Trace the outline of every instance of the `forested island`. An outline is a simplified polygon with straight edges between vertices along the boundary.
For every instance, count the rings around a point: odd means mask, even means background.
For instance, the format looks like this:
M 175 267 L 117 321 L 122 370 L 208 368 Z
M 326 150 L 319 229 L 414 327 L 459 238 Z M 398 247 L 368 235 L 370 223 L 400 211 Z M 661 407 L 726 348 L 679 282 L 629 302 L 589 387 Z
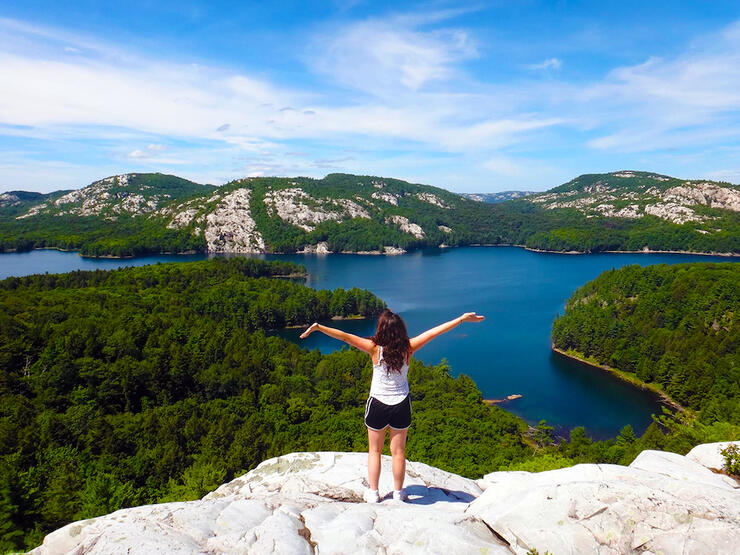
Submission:
M 296 264 L 237 258 L 222 258 L 201 262 L 155 265 L 124 269 L 8 278 L 0 282 L 0 524 L 0 552 L 35 547 L 47 532 L 71 521 L 112 512 L 118 508 L 162 501 L 195 499 L 267 458 L 295 451 L 365 451 L 368 446 L 362 416 L 372 371 L 367 355 L 350 349 L 324 355 L 264 333 L 268 330 L 339 316 L 375 316 L 385 304 L 367 290 L 315 291 L 299 283 L 306 270 Z M 629 463 L 642 449 L 657 448 L 684 453 L 697 443 L 740 438 L 733 397 L 716 394 L 713 413 L 699 400 L 700 418 L 679 414 L 656 415 L 656 420 L 639 439 L 628 425 L 614 440 L 592 441 L 581 426 L 571 431 L 569 439 L 557 437 L 545 421 L 534 427 L 501 408 L 487 406 L 474 382 L 465 375 L 454 376 L 448 364 L 429 365 L 413 360 L 409 374 L 414 416 L 406 457 L 475 479 L 494 470 L 544 470 L 585 462 Z M 724 299 L 709 314 L 737 338 L 737 326 L 727 307 L 738 306 L 736 278 L 721 278 L 731 265 L 686 265 L 687 271 L 706 266 L 723 270 L 707 274 L 701 309 L 708 298 Z M 669 375 L 679 372 L 690 382 L 689 368 L 679 359 L 665 371 Z M 555 325 L 559 331 L 570 312 Z
M 729 183 L 700 180 L 684 180 L 647 172 L 625 171 L 583 175 L 548 191 L 496 203 L 481 202 L 489 197 L 460 195 L 437 187 L 388 178 L 333 173 L 321 179 L 264 177 L 239 179 L 219 187 L 198 184 L 175 176 L 147 173 L 112 176 L 77 190 L 43 194 L 14 191 L 0 194 L 0 252 L 45 248 L 76 250 L 86 256 L 128 257 L 151 253 L 216 252 L 255 253 L 333 252 L 398 253 L 421 248 L 472 245 L 516 245 L 549 252 L 664 251 L 740 254 L 740 187 Z

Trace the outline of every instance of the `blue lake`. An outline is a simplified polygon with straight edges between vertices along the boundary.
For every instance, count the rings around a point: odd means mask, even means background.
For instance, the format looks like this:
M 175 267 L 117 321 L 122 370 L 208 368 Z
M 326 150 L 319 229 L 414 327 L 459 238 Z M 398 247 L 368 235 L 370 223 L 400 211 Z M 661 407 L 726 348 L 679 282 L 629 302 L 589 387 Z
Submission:
M 475 247 L 421 251 L 401 256 L 322 255 L 264 255 L 257 258 L 295 261 L 306 266 L 310 275 L 306 284 L 314 288 L 359 287 L 371 290 L 405 318 L 411 336 L 469 310 L 487 316 L 480 324 L 464 324 L 426 346 L 416 355 L 425 362 L 437 363 L 446 358 L 455 374 L 466 373 L 474 379 L 486 398 L 502 398 L 510 394 L 522 394 L 522 398 L 501 405 L 534 425 L 543 418 L 563 432 L 581 424 L 596 438 L 613 437 L 628 423 L 640 434 L 650 423 L 652 414 L 661 412 L 661 405 L 653 394 L 634 388 L 607 373 L 562 357 L 550 351 L 550 331 L 553 318 L 564 311 L 565 302 L 576 288 L 608 269 L 634 264 L 728 261 L 732 258 L 669 254 L 603 254 L 579 256 L 536 253 L 513 247 Z M 0 255 L 0 278 L 16 275 L 114 267 L 205 259 L 206 255 L 160 255 L 127 260 L 82 258 L 73 253 L 43 250 Z M 342 347 L 340 343 L 316 332 L 300 344 L 326 352 Z M 330 324 L 360 335 L 373 335 L 374 321 L 343 321 Z M 279 335 L 298 342 L 301 330 L 283 330 Z

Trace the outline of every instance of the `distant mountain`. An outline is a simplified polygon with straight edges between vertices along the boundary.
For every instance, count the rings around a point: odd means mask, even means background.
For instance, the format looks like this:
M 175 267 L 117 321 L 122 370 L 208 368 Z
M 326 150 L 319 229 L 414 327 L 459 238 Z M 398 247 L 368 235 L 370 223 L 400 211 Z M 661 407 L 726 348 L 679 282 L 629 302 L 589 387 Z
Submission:
M 0 213 L 4 215 L 16 215 L 25 213 L 30 206 L 44 202 L 49 199 L 61 196 L 69 191 L 58 191 L 54 193 L 43 194 L 43 193 L 20 191 L 10 191 L 5 193 L 0 193 Z
M 474 201 L 496 204 L 510 200 L 523 198 L 536 193 L 532 191 L 502 191 L 504 192 L 490 193 L 463 193 L 460 195 Z
M 48 247 L 75 249 L 89 256 L 127 256 L 160 252 L 350 252 L 399 253 L 418 248 L 478 244 L 501 245 L 510 244 L 550 251 L 659 250 L 740 253 L 740 187 L 731 184 L 700 180 L 688 181 L 646 172 L 625 171 L 584 175 L 544 193 L 511 192 L 488 195 L 459 195 L 439 188 L 387 178 L 332 173 L 324 178 L 246 178 L 218 187 L 202 185 L 174 176 L 158 174 L 126 174 L 109 177 L 77 190 L 47 194 L 11 192 L 0 195 L 0 251 Z M 491 203 L 494 195 L 509 195 L 513 199 Z
M 604 216 L 631 219 L 637 219 L 652 216 L 679 224 L 690 222 L 709 223 L 722 215 L 719 211 L 740 212 L 740 186 L 704 180 L 693 180 L 687 181 L 654 173 L 634 171 L 621 171 L 607 174 L 589 174 L 580 176 L 569 182 L 544 193 L 537 194 L 527 199 L 550 210 L 568 208 L 574 209 L 588 217 Z M 704 231 L 712 232 L 711 225 Z
M 38 203 L 16 219 L 23 219 L 38 215 L 71 216 L 101 216 L 114 221 L 118 216 L 126 214 L 136 216 L 152 213 L 165 204 L 177 199 L 214 190 L 214 186 L 198 184 L 172 175 L 131 173 L 113 176 L 97 181 L 81 189 L 67 192 L 59 192 L 43 195 L 36 193 L 15 192 L 2 195 L 19 198 L 25 198 L 24 202 Z

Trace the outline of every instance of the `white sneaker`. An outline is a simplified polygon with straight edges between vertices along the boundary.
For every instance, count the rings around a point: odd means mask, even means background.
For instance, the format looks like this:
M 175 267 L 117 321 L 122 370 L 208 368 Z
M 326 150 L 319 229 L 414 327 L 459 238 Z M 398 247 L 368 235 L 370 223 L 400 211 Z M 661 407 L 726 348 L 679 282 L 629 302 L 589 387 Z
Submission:
M 363 495 L 364 501 L 368 503 L 379 503 L 380 499 L 378 490 L 366 489 Z
M 394 490 L 393 495 L 393 499 L 396 500 L 404 502 L 408 500 L 408 496 L 405 490 L 401 489 L 402 490 Z

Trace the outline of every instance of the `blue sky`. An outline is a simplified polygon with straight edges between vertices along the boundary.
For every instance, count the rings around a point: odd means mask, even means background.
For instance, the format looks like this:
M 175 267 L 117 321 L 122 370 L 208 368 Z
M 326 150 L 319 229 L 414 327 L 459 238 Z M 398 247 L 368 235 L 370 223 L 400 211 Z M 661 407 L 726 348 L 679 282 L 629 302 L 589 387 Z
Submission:
M 489 192 L 513 189 L 546 190 L 582 173 L 642 169 L 685 178 L 705 178 L 740 183 L 740 3 L 736 1 L 688 2 L 380 2 L 200 2 L 196 1 L 54 2 L 29 0 L 0 4 L 0 191 L 19 189 L 45 191 L 77 187 L 116 173 L 156 171 L 216 184 L 251 175 L 322 176 L 333 171 L 378 175 L 437 185 L 454 191 Z

